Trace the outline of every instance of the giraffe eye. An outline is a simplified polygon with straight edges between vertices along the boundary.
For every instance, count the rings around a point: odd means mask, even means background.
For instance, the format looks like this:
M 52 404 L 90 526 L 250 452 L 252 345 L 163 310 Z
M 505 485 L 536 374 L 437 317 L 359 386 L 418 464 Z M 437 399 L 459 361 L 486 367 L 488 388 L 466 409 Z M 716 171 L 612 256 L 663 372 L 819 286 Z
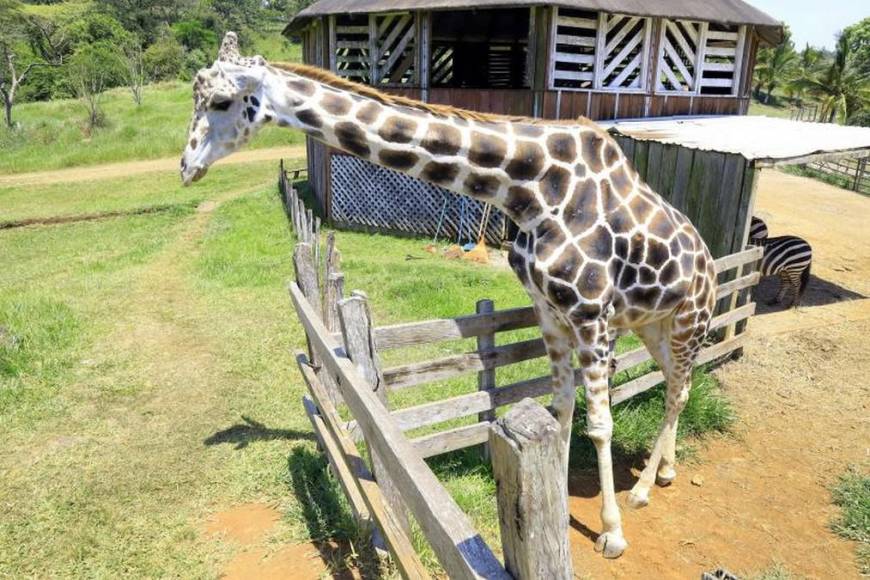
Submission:
M 227 111 L 232 104 L 232 99 L 222 99 L 220 100 L 214 100 L 211 102 L 210 109 L 218 111 Z

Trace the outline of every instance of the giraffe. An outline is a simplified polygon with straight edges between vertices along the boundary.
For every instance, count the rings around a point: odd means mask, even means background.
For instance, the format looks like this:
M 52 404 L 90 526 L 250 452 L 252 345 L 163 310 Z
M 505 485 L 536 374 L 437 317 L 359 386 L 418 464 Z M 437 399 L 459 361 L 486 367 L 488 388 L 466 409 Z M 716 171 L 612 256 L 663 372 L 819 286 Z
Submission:
M 664 373 L 667 391 L 664 419 L 647 463 L 628 497 L 628 507 L 639 508 L 647 505 L 652 484 L 669 485 L 675 478 L 675 440 L 679 416 L 688 399 L 693 366 L 710 325 L 716 290 L 716 276 L 710 252 L 691 222 L 644 184 L 611 136 L 590 121 L 557 122 L 483 114 L 391 96 L 306 65 L 271 65 L 260 57 L 239 57 L 236 35 L 227 33 L 214 66 L 199 71 L 194 82 L 194 112 L 180 169 L 185 185 L 202 178 L 212 163 L 238 149 L 267 123 L 297 129 L 334 148 L 497 207 L 517 223 L 520 231 L 508 259 L 534 304 L 552 370 L 553 409 L 562 429 L 565 477 L 576 393 L 572 357 L 577 354 L 587 407 L 587 433 L 596 447 L 602 499 L 602 529 L 594 548 L 608 558 L 618 558 L 627 547 L 614 488 L 611 453 L 612 423 L 608 385 L 613 369 L 613 346 L 617 334 L 634 330 Z

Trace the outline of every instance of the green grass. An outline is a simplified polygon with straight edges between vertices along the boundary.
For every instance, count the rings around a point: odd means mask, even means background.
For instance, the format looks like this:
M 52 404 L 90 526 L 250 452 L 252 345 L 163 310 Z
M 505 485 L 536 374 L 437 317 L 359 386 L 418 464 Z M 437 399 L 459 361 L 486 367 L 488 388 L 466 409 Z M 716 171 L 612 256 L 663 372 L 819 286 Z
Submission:
M 748 115 L 775 117 L 789 119 L 792 111 L 790 107 L 769 104 L 765 104 L 752 98 L 749 108 Z
M 265 543 L 268 547 L 308 539 L 337 541 L 359 564 L 369 562 L 351 549 L 361 544 L 346 503 L 314 443 L 300 400 L 305 390 L 290 353 L 306 346 L 284 285 L 292 276 L 292 237 L 274 190 L 272 164 L 217 167 L 191 190 L 179 190 L 174 177 L 153 174 L 135 185 L 113 180 L 61 187 L 6 188 L 0 195 L 0 212 L 24 217 L 178 203 L 172 212 L 92 222 L 0 231 L 0 254 L 11 267 L 0 269 L 0 322 L 17 340 L 0 342 L 0 418 L 5 443 L 0 455 L 0 519 L 0 577 L 215 577 L 238 547 L 202 534 L 202 522 L 212 513 L 250 500 L 276 504 L 284 517 Z M 348 287 L 367 290 L 378 324 L 469 314 L 480 297 L 493 298 L 500 309 L 529 303 L 509 270 L 448 261 L 422 251 L 424 241 L 338 232 Z M 493 475 L 473 449 L 431 460 L 432 467 L 490 544 L 499 545 Z M 616 408 L 616 456 L 629 461 L 648 444 L 661 419 L 662 395 L 660 388 Z M 710 375 L 700 373 L 679 430 L 684 446 L 695 434 L 726 429 L 731 415 Z M 477 389 L 474 375 L 398 394 L 395 404 L 405 406 Z M 388 366 L 472 349 L 468 340 L 385 355 Z M 536 360 L 498 370 L 499 384 L 547 373 L 546 361 Z M 575 467 L 594 466 L 594 455 L 582 434 L 584 420 L 580 396 L 574 454 Z M 228 198 L 213 214 L 192 213 L 192 203 Z M 534 336 L 535 330 L 501 335 L 501 342 Z M 418 537 L 425 561 L 437 570 L 433 555 Z M 638 344 L 632 338 L 619 344 L 622 351 Z
M 857 553 L 859 567 L 863 575 L 870 574 L 870 476 L 862 474 L 855 470 L 850 470 L 842 476 L 833 490 L 833 500 L 836 505 L 841 508 L 841 515 L 832 523 L 833 530 L 842 537 L 853 541 L 858 542 Z
M 815 169 L 807 165 L 788 165 L 781 168 L 783 172 L 793 175 L 815 179 L 833 186 L 852 191 L 852 179 L 842 175 L 833 174 Z
M 190 83 L 173 82 L 150 85 L 145 88 L 143 104 L 137 107 L 126 89 L 118 88 L 107 92 L 103 101 L 108 124 L 88 136 L 84 130 L 85 111 L 77 100 L 56 100 L 48 102 L 23 103 L 14 107 L 15 120 L 21 124 L 21 129 L 12 132 L 0 128 L 0 174 L 40 171 L 99 164 L 180 156 L 187 139 L 187 132 L 192 111 L 192 91 Z M 272 126 L 265 127 L 251 143 L 251 148 L 262 148 L 304 143 L 301 133 Z

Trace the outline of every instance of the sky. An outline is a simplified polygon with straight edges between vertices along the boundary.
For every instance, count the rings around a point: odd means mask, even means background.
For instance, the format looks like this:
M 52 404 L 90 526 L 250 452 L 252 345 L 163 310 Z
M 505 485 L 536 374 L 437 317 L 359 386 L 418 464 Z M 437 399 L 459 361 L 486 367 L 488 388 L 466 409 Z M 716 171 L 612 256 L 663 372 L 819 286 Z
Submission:
M 813 0 L 748 0 L 749 3 L 790 26 L 797 49 L 803 48 L 807 42 L 814 46 L 832 49 L 835 44 L 835 35 L 844 28 L 870 16 L 870 3 L 866 0 L 827 0 L 823 1 Z

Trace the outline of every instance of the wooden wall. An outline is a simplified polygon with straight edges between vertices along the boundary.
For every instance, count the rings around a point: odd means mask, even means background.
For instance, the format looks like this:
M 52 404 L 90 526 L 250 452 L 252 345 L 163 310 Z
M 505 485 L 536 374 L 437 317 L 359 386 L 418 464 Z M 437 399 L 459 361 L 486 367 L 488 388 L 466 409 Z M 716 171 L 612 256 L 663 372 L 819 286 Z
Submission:
M 648 141 L 640 141 L 617 135 L 617 140 L 641 176 L 650 186 L 689 218 L 707 243 L 714 257 L 718 258 L 741 251 L 747 242 L 749 222 L 753 208 L 758 169 L 741 155 L 689 149 L 684 147 Z

